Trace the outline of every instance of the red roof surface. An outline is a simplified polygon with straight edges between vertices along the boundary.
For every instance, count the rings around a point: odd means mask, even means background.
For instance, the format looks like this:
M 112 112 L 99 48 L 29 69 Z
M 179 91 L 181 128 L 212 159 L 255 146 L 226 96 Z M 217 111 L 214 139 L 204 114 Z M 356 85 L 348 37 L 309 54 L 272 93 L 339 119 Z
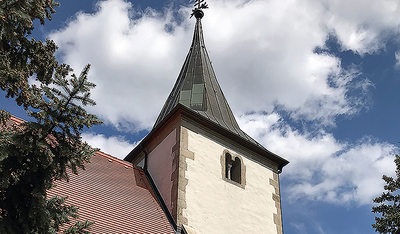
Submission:
M 7 127 L 17 126 L 26 121 L 23 121 L 25 120 L 19 118 L 12 115 L 11 116 L 8 120 L 7 119 L 4 126 L 2 122 L 0 122 L 0 129 L 9 128 Z
M 79 170 L 79 176 L 71 173 L 69 182 L 63 181 L 57 181 L 55 187 L 48 191 L 48 196 L 51 197 L 56 195 L 63 196 L 68 196 L 66 203 L 79 207 L 79 220 L 83 221 L 87 220 L 96 222 L 91 227 L 91 233 L 121 233 L 144 234 L 173 234 L 175 233 L 165 214 L 156 199 L 153 191 L 142 169 L 135 167 L 130 163 L 114 157 L 102 152 L 98 152 L 91 158 L 91 162 L 85 165 L 86 170 Z M 9 126 L 22 124 L 25 121 L 12 115 L 5 125 Z
M 84 220 L 95 221 L 90 232 L 98 233 L 174 233 L 173 229 L 154 196 L 149 184 L 142 169 L 134 167 L 129 163 L 101 152 L 97 152 L 92 158 L 90 163 L 86 165 L 86 170 L 79 171 L 79 175 L 70 175 L 70 182 L 57 182 L 55 187 L 49 191 L 49 196 L 59 195 L 68 196 L 66 204 L 72 204 L 79 207 L 79 220 Z
M 14 116 L 11 116 L 9 120 L 11 123 L 14 123 L 18 125 L 24 122 L 26 122 L 22 119 Z

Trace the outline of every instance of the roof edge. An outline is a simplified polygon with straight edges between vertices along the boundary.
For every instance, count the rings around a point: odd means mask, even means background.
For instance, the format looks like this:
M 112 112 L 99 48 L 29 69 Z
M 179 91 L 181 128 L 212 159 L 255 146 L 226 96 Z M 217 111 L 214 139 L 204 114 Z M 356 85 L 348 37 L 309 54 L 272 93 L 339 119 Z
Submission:
M 116 162 L 123 165 L 128 167 L 133 168 L 134 166 L 131 162 L 127 161 L 124 160 L 111 155 L 100 150 L 94 153 L 93 156 L 101 156 L 106 158 L 110 161 Z
M 160 129 L 161 129 L 165 122 L 167 122 L 172 116 L 181 111 L 182 113 L 208 127 L 215 128 L 222 132 L 222 134 L 230 139 L 235 141 L 259 154 L 264 157 L 278 164 L 278 173 L 280 173 L 283 167 L 287 165 L 289 161 L 270 151 L 255 144 L 250 142 L 242 137 L 220 126 L 187 107 L 179 103 L 158 125 L 153 128 L 150 132 L 124 159 L 129 162 L 135 159 L 134 155 L 139 155 L 140 151 L 140 146 L 147 143 L 148 140 Z
M 169 211 L 162 196 L 161 195 L 150 174 L 147 170 L 143 170 L 150 187 L 154 193 L 155 196 L 161 208 L 168 220 L 175 232 L 177 231 L 177 224 L 176 222 Z
M 101 156 L 106 158 L 111 161 L 116 162 L 128 167 L 132 168 L 134 167 L 132 163 L 129 162 L 114 156 L 110 154 L 104 152 L 99 149 L 99 150 L 95 152 L 92 156 Z M 6 121 L 10 121 L 10 124 L 20 125 L 21 124 L 27 122 L 27 121 L 21 118 L 15 116 L 11 114 L 10 118 Z

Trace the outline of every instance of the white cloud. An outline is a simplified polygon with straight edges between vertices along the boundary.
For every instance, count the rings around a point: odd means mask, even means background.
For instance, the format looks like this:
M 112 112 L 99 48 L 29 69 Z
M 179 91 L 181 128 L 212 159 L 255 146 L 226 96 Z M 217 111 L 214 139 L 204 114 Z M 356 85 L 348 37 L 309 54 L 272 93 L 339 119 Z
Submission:
M 396 63 L 395 64 L 395 68 L 399 69 L 400 67 L 400 51 L 397 51 L 395 54 Z
M 242 1 L 216 1 L 204 19 L 204 24 L 208 26 L 205 32 L 206 41 L 218 77 L 229 101 L 233 109 L 237 115 L 253 111 L 272 111 L 276 104 L 292 113 L 292 117 L 301 117 L 311 120 L 318 120 L 325 124 L 333 124 L 332 120 L 336 115 L 347 114 L 353 111 L 354 106 L 346 97 L 346 93 L 353 78 L 357 77 L 358 73 L 343 71 L 338 58 L 325 53 L 314 53 L 314 48 L 324 46 L 328 32 L 321 22 L 324 18 L 323 11 L 315 4 L 305 4 L 294 1 Z M 226 11 L 230 16 L 226 18 Z
M 347 204 L 356 202 L 358 204 L 370 204 L 373 198 L 382 193 L 384 183 L 381 178 L 383 174 L 393 176 L 395 170 L 394 155 L 397 148 L 392 145 L 367 138 L 362 139 L 355 144 L 337 141 L 332 135 L 321 130 L 316 133 L 300 133 L 289 126 L 275 113 L 267 115 L 259 114 L 246 115 L 239 118 L 240 127 L 273 152 L 289 160 L 290 164 L 284 168 L 283 176 L 291 182 L 286 188 L 286 194 L 290 194 L 289 199 L 305 198 L 311 200 L 318 200 L 338 204 Z
M 333 125 L 336 115 L 353 115 L 364 105 L 362 97 L 354 98 L 347 95 L 348 91 L 364 81 L 359 79 L 360 72 L 342 70 L 340 59 L 325 53 L 314 53 L 315 47 L 324 47 L 326 39 L 332 30 L 340 31 L 340 24 L 335 22 L 342 19 L 342 13 L 336 15 L 335 7 L 315 1 L 298 2 L 290 0 L 279 1 L 215 0 L 203 20 L 203 25 L 207 47 L 220 83 L 234 111 L 238 115 L 253 111 L 272 111 L 277 105 L 291 113 L 293 118 L 303 118 L 307 120 L 316 120 L 326 125 Z M 112 124 L 122 130 L 136 131 L 150 128 L 154 121 L 174 83 L 189 47 L 193 32 L 194 20 L 188 18 L 189 10 L 182 7 L 178 13 L 180 23 L 172 17 L 173 9 L 169 9 L 159 12 L 149 9 L 142 11 L 132 8 L 131 4 L 120 0 L 99 1 L 97 11 L 92 14 L 79 13 L 62 29 L 50 35 L 60 47 L 60 53 L 65 61 L 77 69 L 81 68 L 87 63 L 91 63 L 90 79 L 98 85 L 93 92 L 93 97 L 99 104 L 91 110 L 107 122 Z M 355 18 L 351 25 L 364 25 L 363 18 Z
M 101 151 L 122 159 L 137 145 L 137 142 L 131 143 L 120 136 L 115 136 L 107 137 L 101 134 L 97 134 L 89 132 L 85 133 L 83 133 L 82 136 L 83 141 L 85 141 L 90 145 L 95 148 L 100 148 Z
M 399 33 L 400 17 L 400 12 L 399 1 L 395 0 L 353 0 L 349 1 L 333 0 L 323 0 L 321 3 L 325 9 L 327 17 L 327 27 L 334 31 L 344 49 L 352 50 L 362 54 L 375 52 L 385 46 L 384 41 L 390 33 Z
M 290 225 L 294 227 L 294 229 L 298 232 L 296 233 L 303 234 L 308 234 L 306 227 L 304 223 L 290 223 Z
M 355 68 L 343 69 L 340 58 L 328 53 L 314 53 L 316 48 L 324 48 L 329 35 L 335 34 L 343 50 L 352 50 L 360 55 L 376 52 L 385 47 L 384 38 L 391 33 L 397 34 L 400 23 L 398 1 L 382 0 L 377 1 L 353 0 L 346 1 L 332 0 L 308 0 L 304 1 L 286 0 L 213 0 L 202 21 L 207 48 L 219 81 L 232 108 L 243 128 L 268 148 L 291 161 L 283 173 L 294 183 L 290 191 L 293 199 L 304 197 L 335 203 L 355 202 L 365 204 L 382 189 L 381 176 L 394 171 L 393 156 L 395 146 L 365 138 L 354 144 L 339 141 L 331 134 L 323 130 L 326 125 L 334 126 L 337 115 L 355 115 L 366 105 L 364 96 L 372 84 Z M 150 128 L 154 122 L 175 81 L 190 45 L 195 20 L 187 18 L 191 10 L 183 7 L 177 12 L 169 8 L 160 13 L 150 9 L 142 11 L 132 8 L 131 4 L 121 0 L 109 0 L 97 3 L 98 9 L 92 14 L 79 13 L 62 29 L 49 35 L 60 47 L 60 57 L 78 71 L 87 63 L 91 63 L 90 80 L 98 85 L 92 94 L 98 105 L 90 110 L 122 131 L 137 131 Z M 127 153 L 113 153 L 114 148 L 128 150 L 133 148 L 129 143 L 112 138 L 90 135 L 84 136 L 96 146 L 111 154 L 122 155 Z M 316 133 L 300 132 L 292 128 L 274 111 L 277 107 L 289 114 L 292 119 L 310 121 L 317 125 Z M 173 17 L 173 13 L 178 13 L 179 21 Z M 267 115 L 256 114 L 261 112 L 271 113 Z M 360 88 L 362 92 L 350 92 Z
M 76 17 L 63 29 L 50 35 L 60 47 L 60 54 L 63 60 L 75 68 L 81 68 L 87 63 L 91 63 L 90 79 L 96 83 L 97 87 L 93 91 L 92 96 L 98 104 L 91 110 L 107 122 L 112 124 L 122 130 L 131 130 L 135 131 L 149 128 L 154 121 L 179 71 L 179 64 L 183 61 L 185 49 L 189 47 L 190 38 L 183 27 L 176 27 L 173 33 L 166 32 L 164 28 L 168 23 L 174 27 L 175 23 L 168 14 L 162 15 L 149 9 L 143 12 L 134 11 L 129 3 L 118 0 L 99 2 L 97 13 L 91 14 L 77 13 Z M 134 19 L 130 19 L 131 15 L 140 15 Z M 187 44 L 184 50 L 182 44 Z

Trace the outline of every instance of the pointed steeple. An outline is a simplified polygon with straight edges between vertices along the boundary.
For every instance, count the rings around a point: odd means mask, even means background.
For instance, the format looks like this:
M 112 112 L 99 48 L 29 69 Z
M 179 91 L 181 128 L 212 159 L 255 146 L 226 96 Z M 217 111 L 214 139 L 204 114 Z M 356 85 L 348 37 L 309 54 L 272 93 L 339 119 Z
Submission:
M 202 9 L 208 8 L 204 0 L 195 0 L 195 8 L 192 13 L 196 20 L 192 44 L 184 62 L 175 84 L 162 109 L 150 133 L 143 139 L 141 143 L 126 156 L 125 160 L 132 162 L 139 163 L 143 158 L 146 161 L 147 154 L 145 149 L 154 137 L 161 132 L 160 129 L 171 129 L 170 120 L 174 120 L 174 116 L 181 119 L 186 118 L 186 121 L 193 121 L 197 124 L 201 125 L 218 133 L 242 146 L 247 148 L 272 161 L 278 163 L 278 174 L 288 161 L 269 151 L 241 130 L 232 112 L 218 82 L 205 46 L 201 21 L 204 15 Z
M 207 4 L 200 0 L 195 5 L 196 7 L 191 14 L 196 17 L 196 23 L 192 43 L 188 54 L 182 67 L 176 82 L 157 119 L 153 128 L 154 129 L 178 106 L 188 110 L 196 114 L 233 134 L 238 136 L 249 143 L 258 147 L 272 154 L 260 144 L 241 130 L 225 97 L 218 82 L 205 46 L 201 21 L 204 15 L 202 9 L 208 8 Z M 288 163 L 285 159 L 284 166 Z
M 192 110 L 218 125 L 235 133 L 244 137 L 245 135 L 240 129 L 221 89 L 218 83 L 205 46 L 203 35 L 201 20 L 204 14 L 201 9 L 194 9 L 193 14 L 196 18 L 196 23 L 191 47 L 175 84 L 154 126 L 155 128 L 179 103 Z

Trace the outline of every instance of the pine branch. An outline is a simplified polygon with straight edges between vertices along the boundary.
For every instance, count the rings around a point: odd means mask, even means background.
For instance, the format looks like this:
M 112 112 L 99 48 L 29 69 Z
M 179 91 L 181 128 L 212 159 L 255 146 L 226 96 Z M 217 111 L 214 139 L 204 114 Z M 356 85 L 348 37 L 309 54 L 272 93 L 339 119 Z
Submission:
M 78 78 L 73 77 L 78 83 L 71 82 L 66 78 L 72 69 L 67 65 L 58 63 L 54 55 L 57 48 L 56 44 L 50 40 L 43 42 L 28 37 L 33 29 L 33 20 L 38 19 L 43 25 L 47 19 L 51 21 L 51 14 L 55 12 L 54 7 L 60 5 L 52 0 L 34 0 L 30 1 L 10 0 L 0 1 L 0 88 L 6 92 L 6 97 L 15 99 L 17 105 L 21 106 L 37 119 L 37 122 L 26 122 L 18 126 L 7 126 L 9 115 L 6 111 L 0 111 L 0 121 L 2 125 L 0 129 L 0 233 L 55 233 L 60 225 L 69 223 L 71 218 L 77 218 L 77 211 L 76 207 L 64 205 L 65 198 L 54 198 L 47 200 L 46 191 L 52 187 L 54 180 L 68 180 L 67 168 L 70 168 L 73 173 L 78 173 L 79 168 L 84 168 L 84 164 L 90 161 L 90 156 L 97 150 L 92 148 L 87 144 L 81 142 L 80 132 L 83 128 L 102 123 L 95 115 L 88 114 L 82 106 L 96 104 L 90 97 L 90 91 L 95 85 L 87 81 L 88 65 Z M 70 233 L 87 233 L 86 229 L 90 226 L 91 222 L 79 222 L 68 229 Z M 33 76 L 42 85 L 38 87 L 28 83 L 28 78 Z
M 390 176 L 383 175 L 382 179 L 386 182 L 384 188 L 387 192 L 382 193 L 382 195 L 374 199 L 373 202 L 379 205 L 372 207 L 372 213 L 380 213 L 382 217 L 375 217 L 375 223 L 371 226 L 378 232 L 384 234 L 390 234 L 388 233 L 396 234 L 400 233 L 400 195 L 398 191 L 400 188 L 400 179 L 399 175 L 400 169 L 400 158 L 397 154 L 395 158 L 396 170 L 396 178 L 388 177 Z

